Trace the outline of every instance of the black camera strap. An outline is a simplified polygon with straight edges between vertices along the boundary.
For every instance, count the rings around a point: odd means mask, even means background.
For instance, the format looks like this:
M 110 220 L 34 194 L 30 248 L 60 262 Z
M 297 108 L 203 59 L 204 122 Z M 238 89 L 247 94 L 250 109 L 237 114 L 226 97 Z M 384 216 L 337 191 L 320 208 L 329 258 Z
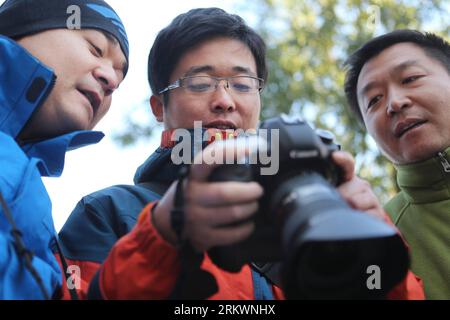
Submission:
M 181 262 L 181 271 L 174 288 L 169 298 L 172 300 L 203 300 L 208 298 L 218 291 L 218 288 L 216 280 L 212 274 L 200 268 L 204 258 L 204 253 L 198 253 L 187 240 L 179 249 L 179 254 Z
M 171 226 L 177 236 L 177 245 L 181 263 L 181 271 L 174 288 L 169 299 L 176 300 L 188 299 L 193 300 L 201 300 L 206 299 L 219 290 L 214 276 L 210 273 L 200 268 L 202 262 L 204 258 L 204 253 L 200 253 L 195 250 L 187 239 L 183 239 L 183 232 L 185 219 L 184 214 L 184 180 L 188 177 L 190 167 L 186 165 L 181 168 L 175 194 L 173 208 L 171 211 Z
M 14 239 L 14 244 L 19 257 L 22 257 L 26 267 L 32 276 L 35 280 L 41 291 L 45 299 L 49 301 L 50 296 L 45 287 L 43 283 L 42 279 L 37 271 L 32 264 L 33 254 L 30 250 L 27 249 L 22 239 L 22 233 L 17 227 L 15 223 L 11 212 L 8 207 L 4 198 L 0 191 L 0 202 L 6 218 L 11 226 L 11 233 Z
M 65 258 L 62 252 L 62 250 L 58 239 L 56 235 L 55 238 L 55 245 L 59 256 L 61 261 L 61 263 L 63 270 L 62 269 L 65 278 L 67 287 L 69 291 L 71 298 L 71 300 L 79 300 L 79 298 L 75 288 L 71 287 L 69 287 L 69 275 L 67 274 L 68 266 Z
M 170 219 L 171 223 L 171 226 L 175 233 L 177 237 L 178 246 L 181 246 L 182 242 L 182 235 L 184 227 L 184 187 L 183 185 L 185 180 L 188 176 L 190 167 L 187 165 L 180 167 L 178 182 L 176 188 L 174 199 L 173 207 L 171 211 Z

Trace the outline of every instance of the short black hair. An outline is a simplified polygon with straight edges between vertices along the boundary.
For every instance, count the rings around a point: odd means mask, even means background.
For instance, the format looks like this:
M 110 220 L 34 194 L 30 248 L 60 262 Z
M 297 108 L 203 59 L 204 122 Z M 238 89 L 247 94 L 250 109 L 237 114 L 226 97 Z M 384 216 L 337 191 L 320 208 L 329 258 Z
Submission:
M 423 33 L 416 30 L 403 29 L 394 31 L 372 39 L 358 49 L 349 57 L 345 63 L 347 69 L 344 88 L 349 109 L 351 113 L 355 114 L 358 120 L 364 125 L 362 114 L 357 101 L 357 84 L 359 75 L 364 65 L 370 60 L 386 49 L 398 43 L 410 42 L 417 45 L 422 48 L 427 55 L 441 63 L 450 75 L 450 44 L 442 38 L 432 33 Z
M 197 8 L 189 11 L 178 16 L 165 28 L 160 31 L 155 40 L 150 52 L 148 62 L 148 80 L 152 91 L 154 95 L 158 95 L 159 92 L 169 85 L 170 77 L 180 59 L 186 52 L 205 41 L 220 37 L 226 37 L 238 40 L 247 45 L 254 57 L 257 69 L 257 76 L 265 81 L 267 77 L 266 54 L 266 47 L 263 39 L 251 28 L 250 28 L 240 16 L 234 14 L 230 14 L 219 8 Z M 167 103 L 168 95 L 164 95 L 164 103 Z

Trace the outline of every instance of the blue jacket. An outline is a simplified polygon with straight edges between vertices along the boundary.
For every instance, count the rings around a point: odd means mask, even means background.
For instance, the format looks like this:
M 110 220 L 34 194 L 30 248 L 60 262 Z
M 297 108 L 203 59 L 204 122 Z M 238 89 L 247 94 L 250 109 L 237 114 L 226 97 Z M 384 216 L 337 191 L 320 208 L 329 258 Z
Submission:
M 79 131 L 46 140 L 19 146 L 15 139 L 29 119 L 50 93 L 56 78 L 52 71 L 41 63 L 15 42 L 0 35 L 0 190 L 11 212 L 16 225 L 21 232 L 25 246 L 33 253 L 32 264 L 42 279 L 46 291 L 51 295 L 61 286 L 62 273 L 52 252 L 56 234 L 51 214 L 51 203 L 40 176 L 59 176 L 63 171 L 65 151 L 85 145 L 98 142 L 104 135 L 99 132 Z M 0 299 L 40 299 L 44 297 L 31 273 L 25 267 L 22 257 L 18 254 L 11 232 L 11 226 L 6 217 L 2 206 L 0 208 Z

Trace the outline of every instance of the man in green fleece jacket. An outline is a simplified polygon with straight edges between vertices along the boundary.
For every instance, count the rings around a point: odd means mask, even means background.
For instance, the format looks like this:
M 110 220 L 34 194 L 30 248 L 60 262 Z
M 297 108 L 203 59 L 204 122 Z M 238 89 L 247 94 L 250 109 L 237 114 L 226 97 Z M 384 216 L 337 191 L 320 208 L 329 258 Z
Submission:
M 450 44 L 436 35 L 410 30 L 398 30 L 370 40 L 350 56 L 347 62 L 348 69 L 346 75 L 345 90 L 350 109 L 365 126 L 385 156 L 395 164 L 397 171 L 397 181 L 401 191 L 384 206 L 394 222 L 401 231 L 411 248 L 412 258 L 412 271 L 423 279 L 427 299 L 450 299 L 450 48 Z

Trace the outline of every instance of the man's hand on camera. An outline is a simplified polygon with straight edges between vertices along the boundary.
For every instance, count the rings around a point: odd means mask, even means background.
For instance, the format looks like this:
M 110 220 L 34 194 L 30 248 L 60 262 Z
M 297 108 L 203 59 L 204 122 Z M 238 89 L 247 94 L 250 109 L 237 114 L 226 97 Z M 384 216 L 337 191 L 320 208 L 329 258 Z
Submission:
M 184 223 L 183 238 L 188 239 L 196 250 L 203 252 L 214 246 L 232 244 L 243 240 L 249 236 L 254 228 L 254 223 L 250 221 L 242 222 L 255 214 L 258 208 L 258 200 L 263 194 L 263 188 L 256 182 L 208 182 L 208 178 L 214 168 L 219 165 L 214 164 L 208 165 L 209 161 L 205 161 L 201 164 L 192 164 L 190 174 L 184 185 Z M 176 237 L 170 225 L 170 212 L 172 208 L 177 182 L 174 182 L 159 202 L 153 213 L 153 223 L 164 239 L 172 244 L 176 244 Z M 222 149 L 224 156 L 231 148 L 236 148 L 236 144 L 212 143 L 203 152 L 203 156 L 211 155 L 212 151 Z M 237 146 L 236 158 L 243 156 L 249 151 L 243 146 Z
M 347 202 L 354 209 L 366 212 L 376 217 L 386 221 L 387 216 L 376 196 L 373 191 L 370 184 L 366 180 L 362 179 L 355 175 L 354 170 L 355 165 L 354 158 L 349 153 L 342 151 L 335 151 L 332 156 L 335 163 L 343 169 L 343 182 L 337 189 L 341 195 Z

